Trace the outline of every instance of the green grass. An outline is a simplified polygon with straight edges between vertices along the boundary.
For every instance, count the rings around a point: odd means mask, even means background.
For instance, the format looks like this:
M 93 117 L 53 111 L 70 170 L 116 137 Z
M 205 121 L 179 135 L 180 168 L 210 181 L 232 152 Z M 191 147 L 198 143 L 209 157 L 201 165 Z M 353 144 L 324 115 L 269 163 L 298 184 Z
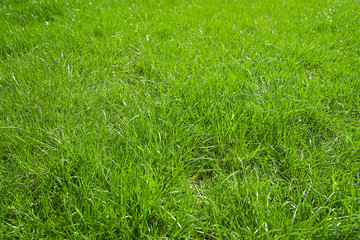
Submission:
M 360 5 L 358 0 L 330 1 L 260 0 L 233 1 L 207 0 L 174 1 L 58 0 L 2 0 L 0 7 L 0 239 L 9 239 L 305 239 L 354 239 L 360 237 Z

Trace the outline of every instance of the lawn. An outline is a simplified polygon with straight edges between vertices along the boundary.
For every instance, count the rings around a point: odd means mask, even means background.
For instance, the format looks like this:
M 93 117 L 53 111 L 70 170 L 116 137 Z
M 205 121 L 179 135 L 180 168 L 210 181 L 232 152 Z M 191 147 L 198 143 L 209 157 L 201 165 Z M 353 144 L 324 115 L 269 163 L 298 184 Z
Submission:
M 2 0 L 0 4 L 0 239 L 352 239 L 360 238 L 360 2 L 356 0 L 297 1 L 293 0 L 194 0 L 182 1 L 160 0 Z

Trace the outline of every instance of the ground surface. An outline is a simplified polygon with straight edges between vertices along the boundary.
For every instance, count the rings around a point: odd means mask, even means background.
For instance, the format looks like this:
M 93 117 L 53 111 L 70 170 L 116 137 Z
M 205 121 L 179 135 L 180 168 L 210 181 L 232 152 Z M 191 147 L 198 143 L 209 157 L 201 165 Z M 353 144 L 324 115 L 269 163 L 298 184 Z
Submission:
M 360 236 L 360 86 L 359 79 L 360 59 L 360 3 L 356 0 L 333 1 L 257 0 L 248 1 L 192 0 L 188 1 L 42 0 L 2 0 L 0 6 L 0 239 L 120 239 L 182 239 L 316 239 L 355 238 Z

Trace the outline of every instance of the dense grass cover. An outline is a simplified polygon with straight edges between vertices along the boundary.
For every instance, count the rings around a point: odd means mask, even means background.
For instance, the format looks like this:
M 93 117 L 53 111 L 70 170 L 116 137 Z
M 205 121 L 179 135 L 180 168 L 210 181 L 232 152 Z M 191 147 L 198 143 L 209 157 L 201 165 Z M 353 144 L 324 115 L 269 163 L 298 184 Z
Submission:
M 168 0 L 119 1 L 113 0 L 2 0 L 0 6 L 0 239 L 41 239 L 140 239 L 315 239 L 360 238 L 360 70 L 360 5 L 358 0 L 301 1 L 289 0 L 245 0 L 239 1 L 209 0 L 172 1 Z

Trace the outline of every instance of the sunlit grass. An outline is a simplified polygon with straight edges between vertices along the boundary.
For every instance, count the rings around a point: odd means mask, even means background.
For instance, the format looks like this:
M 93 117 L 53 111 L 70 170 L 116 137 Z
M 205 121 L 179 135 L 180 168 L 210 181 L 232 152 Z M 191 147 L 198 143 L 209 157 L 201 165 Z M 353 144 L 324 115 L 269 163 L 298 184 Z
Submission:
M 359 237 L 360 216 L 359 193 L 360 161 L 360 86 L 359 81 L 360 57 L 359 5 L 356 0 L 338 1 L 188 1 L 64 1 L 26 1 L 4 0 L 0 7 L 0 235 L 2 239 L 35 239 L 39 238 L 72 239 L 160 239 L 345 239 Z

